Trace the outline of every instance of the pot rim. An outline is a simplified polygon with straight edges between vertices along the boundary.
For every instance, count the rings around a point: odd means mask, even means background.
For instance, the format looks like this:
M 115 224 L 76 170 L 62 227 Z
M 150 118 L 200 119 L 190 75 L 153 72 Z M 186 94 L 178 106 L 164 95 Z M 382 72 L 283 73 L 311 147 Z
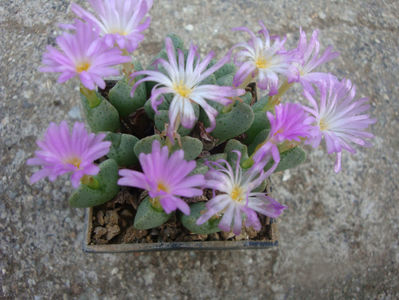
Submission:
M 272 240 L 262 241 L 247 240 L 237 241 L 205 241 L 183 242 L 169 242 L 147 243 L 136 243 L 116 244 L 94 245 L 90 245 L 91 238 L 93 214 L 93 207 L 85 209 L 85 237 L 83 243 L 83 251 L 87 253 L 118 253 L 141 252 L 159 251 L 184 250 L 236 250 L 259 249 L 266 249 L 278 246 L 277 233 L 277 224 L 270 218 L 272 236 Z

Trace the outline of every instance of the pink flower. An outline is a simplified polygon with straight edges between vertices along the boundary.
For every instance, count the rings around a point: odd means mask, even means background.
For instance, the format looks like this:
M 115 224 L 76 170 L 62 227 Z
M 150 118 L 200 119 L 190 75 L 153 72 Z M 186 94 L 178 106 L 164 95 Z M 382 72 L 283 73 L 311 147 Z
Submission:
M 210 121 L 210 128 L 207 129 L 208 133 L 213 130 L 216 123 L 215 118 L 218 113 L 216 109 L 209 105 L 207 101 L 214 101 L 227 106 L 232 100 L 228 98 L 238 96 L 245 94 L 245 90 L 227 86 L 210 85 L 208 84 L 201 85 L 200 82 L 219 69 L 230 59 L 230 55 L 227 55 L 211 67 L 207 68 L 213 57 L 213 53 L 208 54 L 201 62 L 197 54 L 196 47 L 192 44 L 188 52 L 186 63 L 182 50 L 178 51 L 178 62 L 176 59 L 176 51 L 170 38 L 165 38 L 165 46 L 169 62 L 163 59 L 156 60 L 166 71 L 166 74 L 158 71 L 145 70 L 133 73 L 131 77 L 134 78 L 140 75 L 146 75 L 146 77 L 136 82 L 132 90 L 133 95 L 137 86 L 145 81 L 151 81 L 159 83 L 153 88 L 150 99 L 153 108 L 156 112 L 158 105 L 164 101 L 163 94 L 172 93 L 174 96 L 169 108 L 169 117 L 170 123 L 168 135 L 171 137 L 181 123 L 185 128 L 192 128 L 197 120 L 194 111 L 192 103 L 196 103 L 204 109 Z
M 57 81 L 62 83 L 76 76 L 78 76 L 83 85 L 87 88 L 91 90 L 95 89 L 96 85 L 101 88 L 105 88 L 105 83 L 103 79 L 105 77 L 119 74 L 118 70 L 112 67 L 122 63 L 130 62 L 130 58 L 123 56 L 119 49 L 109 49 L 93 30 L 92 26 L 77 20 L 72 27 L 77 31 L 74 34 L 64 33 L 55 40 L 62 51 L 58 50 L 52 46 L 48 46 L 43 56 L 43 65 L 39 70 L 42 72 L 52 72 L 61 73 Z
M 88 22 L 97 29 L 101 36 L 104 36 L 105 42 L 110 48 L 117 44 L 120 49 L 126 49 L 129 53 L 134 51 L 138 46 L 140 42 L 145 38 L 142 32 L 150 26 L 150 17 L 146 18 L 143 23 L 141 23 L 142 19 L 146 16 L 153 3 L 153 0 L 89 0 L 92 7 L 99 17 L 98 19 L 93 15 L 76 4 L 72 2 L 71 10 L 79 17 Z
M 234 46 L 236 48 L 244 48 L 235 55 L 235 63 L 240 67 L 235 75 L 233 83 L 235 86 L 239 86 L 246 81 L 249 76 L 256 78 L 257 86 L 263 90 L 268 90 L 270 95 L 276 94 L 278 90 L 278 74 L 282 74 L 285 75 L 288 71 L 292 57 L 285 52 L 283 47 L 286 39 L 280 40 L 279 36 L 273 38 L 274 42 L 272 46 L 272 40 L 265 26 L 262 22 L 259 22 L 262 28 L 259 33 L 263 34 L 264 41 L 247 28 L 245 27 L 241 27 L 232 29 L 238 31 L 245 31 L 251 35 L 251 40 L 246 43 L 239 43 Z
M 35 157 L 28 160 L 27 165 L 39 165 L 43 168 L 32 175 L 31 180 L 32 184 L 45 177 L 49 177 L 50 181 L 54 181 L 57 177 L 66 173 L 72 172 L 71 180 L 73 187 L 78 188 L 80 179 L 85 175 L 96 175 L 99 171 L 99 167 L 93 162 L 108 153 L 111 143 L 107 141 L 103 141 L 105 134 L 97 134 L 89 133 L 84 129 L 84 123 L 76 122 L 71 134 L 66 121 L 62 121 L 59 126 L 54 123 L 50 123 L 46 133 L 44 139 L 37 142 L 40 149 L 35 152 Z
M 312 83 L 314 83 L 325 80 L 330 75 L 326 73 L 313 72 L 314 69 L 323 64 L 339 56 L 339 52 L 332 52 L 332 46 L 327 47 L 324 53 L 320 53 L 320 45 L 318 39 L 318 32 L 316 29 L 313 33 L 309 43 L 307 42 L 306 33 L 300 29 L 300 39 L 297 48 L 293 52 L 296 56 L 296 61 L 291 66 L 288 75 L 288 82 L 299 82 L 304 88 L 313 93 Z
M 151 198 L 159 200 L 165 212 L 169 214 L 177 209 L 181 210 L 185 215 L 190 215 L 190 209 L 186 202 L 179 197 L 189 197 L 200 196 L 203 192 L 201 188 L 196 188 L 202 186 L 205 182 L 203 175 L 194 175 L 190 176 L 189 174 L 196 166 L 195 161 L 184 161 L 184 150 L 175 151 L 169 158 L 168 148 L 165 146 L 161 148 L 159 141 L 154 141 L 152 145 L 152 153 L 148 154 L 141 153 L 139 157 L 143 173 L 126 169 L 119 170 L 120 180 L 119 178 L 118 185 L 136 187 L 148 191 Z
M 345 79 L 340 82 L 333 77 L 329 77 L 327 81 L 318 84 L 320 95 L 320 102 L 316 101 L 311 92 L 305 89 L 304 94 L 311 104 L 311 108 L 306 107 L 305 109 L 314 116 L 317 130 L 309 142 L 313 147 L 317 147 L 320 143 L 322 138 L 324 137 L 328 154 L 337 153 L 336 163 L 334 168 L 335 172 L 339 172 L 341 168 L 341 154 L 344 149 L 352 153 L 356 153 L 356 150 L 350 145 L 353 143 L 366 147 L 372 146 L 367 140 L 374 137 L 372 133 L 366 131 L 369 125 L 375 123 L 376 119 L 370 118 L 368 114 L 362 114 L 367 111 L 370 107 L 367 103 L 369 98 L 362 98 L 355 101 L 356 88 L 349 79 Z
M 238 157 L 235 171 L 226 160 L 221 160 L 214 162 L 208 162 L 212 169 L 205 175 L 206 182 L 205 187 L 210 188 L 220 193 L 206 203 L 207 211 L 197 220 L 197 224 L 201 225 L 212 217 L 218 214 L 223 214 L 222 218 L 219 224 L 219 228 L 224 231 L 228 232 L 232 229 L 234 234 L 239 235 L 241 231 L 243 216 L 244 218 L 245 226 L 251 226 L 258 231 L 262 228 L 256 212 L 274 218 L 279 216 L 286 207 L 264 193 L 252 192 L 256 188 L 269 176 L 262 171 L 258 172 L 248 171 L 243 171 L 239 165 L 241 154 L 237 152 Z
M 269 171 L 273 172 L 280 160 L 280 154 L 277 145 L 282 143 L 285 141 L 293 141 L 300 142 L 302 138 L 307 138 L 311 136 L 315 129 L 312 125 L 314 118 L 309 115 L 304 109 L 302 105 L 293 103 L 275 105 L 275 116 L 271 112 L 267 112 L 267 116 L 271 125 L 271 129 L 268 137 L 266 141 L 254 154 L 253 159 L 258 166 L 258 167 L 263 168 L 272 157 L 275 163 Z

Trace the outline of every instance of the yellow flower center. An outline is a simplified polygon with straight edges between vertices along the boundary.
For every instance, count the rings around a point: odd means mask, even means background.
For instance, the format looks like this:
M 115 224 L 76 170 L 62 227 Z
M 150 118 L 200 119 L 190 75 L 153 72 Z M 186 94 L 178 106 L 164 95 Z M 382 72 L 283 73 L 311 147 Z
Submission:
M 157 185 L 157 191 L 163 191 L 167 193 L 171 192 L 170 191 L 170 187 L 169 189 L 168 185 L 161 181 L 159 181 Z
M 82 73 L 80 72 L 87 71 L 90 67 L 90 63 L 86 61 L 84 61 L 77 64 L 76 69 L 77 73 Z
M 266 69 L 269 65 L 268 61 L 263 57 L 258 57 L 255 62 L 256 67 L 260 69 Z
M 119 34 L 123 36 L 129 35 L 127 34 L 129 33 L 125 31 L 125 30 L 117 28 L 114 28 L 108 31 L 110 32 L 108 33 L 113 34 Z
M 282 134 L 284 132 L 284 128 L 281 128 L 275 132 L 274 135 L 275 136 L 278 134 Z
M 76 157 L 71 157 L 67 159 L 66 158 L 65 163 L 71 164 L 77 168 L 79 169 L 82 162 L 80 158 Z
M 189 88 L 182 82 L 178 83 L 180 84 L 175 84 L 173 87 L 173 88 L 176 92 L 178 94 L 182 97 L 185 98 L 189 98 L 190 95 L 192 91 L 193 90 Z
M 235 201 L 240 203 L 241 202 L 245 199 L 243 189 L 239 186 L 235 185 L 233 189 L 230 194 L 230 197 Z
M 328 130 L 328 125 L 326 121 L 322 118 L 323 119 L 320 119 L 319 123 L 319 127 L 321 131 L 325 131 Z

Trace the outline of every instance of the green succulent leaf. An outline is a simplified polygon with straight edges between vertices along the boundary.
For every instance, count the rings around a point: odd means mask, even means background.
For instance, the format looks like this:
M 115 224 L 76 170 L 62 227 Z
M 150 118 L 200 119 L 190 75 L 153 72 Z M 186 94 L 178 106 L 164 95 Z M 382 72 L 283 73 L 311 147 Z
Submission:
M 214 74 L 216 77 L 218 79 L 228 74 L 235 74 L 236 72 L 236 66 L 232 63 L 227 63 L 214 73 Z
M 196 161 L 199 163 L 205 163 L 207 161 L 216 161 L 222 159 L 226 160 L 227 158 L 227 153 L 215 153 L 217 154 L 213 154 L 206 157 L 201 158 Z
M 200 226 L 196 224 L 197 219 L 201 216 L 201 212 L 206 211 L 206 207 L 204 202 L 199 202 L 190 205 L 190 214 L 189 216 L 181 214 L 181 221 L 184 227 L 188 229 L 190 232 L 198 234 L 209 234 L 221 231 L 218 226 L 220 219 L 212 218 Z
M 152 120 L 156 119 L 155 118 L 155 112 L 152 107 L 152 105 L 150 99 L 146 101 L 144 105 L 144 110 L 149 118 Z M 169 108 L 170 103 L 168 97 L 164 97 L 165 99 L 165 101 L 164 101 L 157 107 L 158 111 L 165 110 L 167 111 Z
M 249 92 L 247 92 L 247 93 L 240 97 L 243 101 L 245 103 L 249 105 L 251 104 L 252 100 L 252 94 Z
M 161 225 L 169 220 L 173 213 L 167 215 L 163 210 L 161 211 L 158 209 L 154 208 L 149 200 L 149 197 L 146 197 L 140 204 L 137 210 L 133 226 L 137 229 L 141 230 L 145 230 L 157 227 Z
M 191 173 L 190 171 L 190 175 L 203 174 L 207 173 L 209 169 L 204 163 L 199 163 L 201 162 L 196 161 L 196 167 Z
M 261 131 L 266 130 L 264 129 L 270 130 L 270 124 L 265 112 L 260 111 L 256 111 L 254 115 L 254 120 L 250 128 L 244 133 L 246 133 L 246 137 L 243 142 L 247 145 L 249 145 L 254 142 L 255 138 Z
M 220 141 L 224 141 L 238 136 L 243 133 L 250 128 L 252 123 L 254 119 L 254 114 L 250 106 L 244 103 L 238 103 L 230 112 L 223 114 L 219 114 L 216 120 L 216 127 L 211 133 L 212 136 L 219 139 Z M 207 125 L 205 126 L 209 126 L 209 119 Z
M 172 148 L 172 151 L 183 149 L 184 153 L 184 159 L 188 161 L 193 160 L 202 152 L 203 146 L 202 142 L 198 139 L 188 136 L 186 136 L 181 138 L 181 142 L 182 146 L 180 149 L 180 145 L 176 142 Z
M 200 85 L 204 85 L 208 84 L 206 85 L 216 85 L 217 83 L 217 82 L 216 78 L 214 74 L 211 74 L 202 81 L 201 80 Z
M 284 171 L 284 170 L 296 167 L 302 163 L 306 160 L 306 153 L 301 148 L 297 146 L 282 153 L 280 153 L 280 161 L 275 171 L 274 172 Z M 272 164 L 272 162 L 270 162 L 266 167 L 266 169 L 270 168 Z
M 119 177 L 118 174 L 118 166 L 116 162 L 112 159 L 108 159 L 99 165 L 100 170 L 99 174 L 94 177 L 98 184 L 98 188 L 94 189 L 82 184 L 72 194 L 69 199 L 69 202 L 72 207 L 83 208 L 95 206 L 100 205 L 114 198 L 120 189 L 117 183 Z
M 118 130 L 120 126 L 120 121 L 119 114 L 115 107 L 111 104 L 103 97 L 98 93 L 96 93 L 97 98 L 99 101 L 98 105 L 91 107 L 91 106 L 87 98 L 81 93 L 81 100 L 84 112 L 88 123 L 91 129 L 94 133 L 105 131 L 109 131 L 114 132 Z
M 217 84 L 221 86 L 232 86 L 233 84 L 233 79 L 234 75 L 232 74 L 227 74 L 223 76 L 218 78 L 217 80 Z
M 256 135 L 251 144 L 248 145 L 248 154 L 251 155 L 252 155 L 258 145 L 264 142 L 267 138 L 269 134 L 270 129 L 265 129 L 263 130 L 262 130 Z
M 232 139 L 227 142 L 224 152 L 227 154 L 227 161 L 228 161 L 230 165 L 234 167 L 236 165 L 237 157 L 238 159 L 237 153 L 233 152 L 235 150 L 241 153 L 240 165 L 243 161 L 244 161 L 248 159 L 248 155 L 247 146 L 238 141 L 239 140 Z
M 127 116 L 138 109 L 144 106 L 144 105 L 147 100 L 147 91 L 145 82 L 141 83 L 136 89 L 132 98 L 131 93 L 132 87 L 134 83 L 129 83 L 130 79 L 125 77 L 117 82 L 117 84 L 110 90 L 109 95 L 109 100 L 112 105 L 118 110 L 119 114 L 123 117 Z M 139 71 L 143 69 L 139 62 L 134 62 L 135 71 Z M 138 76 L 135 81 L 139 80 L 145 76 Z
M 112 145 L 107 155 L 108 157 L 113 159 L 117 162 L 119 166 L 124 166 L 126 167 L 135 165 L 138 163 L 138 159 L 134 151 L 134 147 L 139 140 L 139 139 L 134 136 L 129 134 L 113 133 L 108 133 L 105 139 L 112 142 Z
M 158 140 L 161 144 L 162 142 L 162 140 L 160 136 L 158 135 L 151 135 L 153 136 L 149 136 L 142 139 L 137 142 L 134 147 L 134 151 L 137 157 L 139 157 L 140 153 L 142 153 L 147 154 L 152 152 L 152 145 L 155 140 Z
M 265 112 L 264 109 L 264 108 L 267 104 L 269 98 L 270 97 L 266 95 L 266 96 L 261 97 L 257 102 L 256 101 L 252 107 L 254 112 Z

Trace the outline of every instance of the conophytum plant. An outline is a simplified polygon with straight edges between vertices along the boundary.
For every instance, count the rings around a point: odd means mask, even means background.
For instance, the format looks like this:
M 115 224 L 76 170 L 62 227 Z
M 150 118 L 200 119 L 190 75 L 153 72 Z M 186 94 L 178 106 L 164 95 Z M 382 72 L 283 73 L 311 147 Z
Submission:
M 62 24 L 64 31 L 56 40 L 57 47 L 49 46 L 43 56 L 41 71 L 59 73 L 58 82 L 62 83 L 74 78 L 79 80 L 82 106 L 90 132 L 78 121 L 70 131 L 66 120 L 59 124 L 51 123 L 42 139 L 37 142 L 39 149 L 27 164 L 42 167 L 30 177 L 33 183 L 47 176 L 53 182 L 59 175 L 70 173 L 74 190 L 69 200 L 72 207 L 88 207 L 100 205 L 115 198 L 122 185 L 145 193 L 135 215 L 134 226 L 138 229 L 147 229 L 163 225 L 175 212 L 179 215 L 184 226 L 193 233 L 211 233 L 223 230 L 238 235 L 244 226 L 260 230 L 259 214 L 277 218 L 286 207 L 265 193 L 265 183 L 272 173 L 298 166 L 307 158 L 301 146 L 308 144 L 316 149 L 324 139 L 327 152 L 336 155 L 335 171 L 340 172 L 343 149 L 355 154 L 354 145 L 368 146 L 373 135 L 366 129 L 377 120 L 368 117 L 368 98 L 357 99 L 355 87 L 348 78 L 340 80 L 334 75 L 316 71 L 319 66 L 337 57 L 331 46 L 322 51 L 318 39 L 318 31 L 314 31 L 309 40 L 301 28 L 297 48 L 285 49 L 285 37 L 271 37 L 264 24 L 260 22 L 260 31 L 256 34 L 246 27 L 234 28 L 234 35 L 238 40 L 247 35 L 250 40 L 239 42 L 220 59 L 216 61 L 213 51 L 201 59 L 196 45 L 192 43 L 186 47 L 180 37 L 171 33 L 165 38 L 164 46 L 147 67 L 132 57 L 150 24 L 149 11 L 153 4 L 151 0 L 91 0 L 92 13 L 75 4 L 71 6 L 77 17 L 72 24 Z M 294 85 L 302 87 L 305 104 L 284 101 L 284 94 Z M 190 204 L 189 199 L 204 195 L 211 191 L 207 201 Z M 110 76 L 118 76 L 118 80 L 108 81 Z

